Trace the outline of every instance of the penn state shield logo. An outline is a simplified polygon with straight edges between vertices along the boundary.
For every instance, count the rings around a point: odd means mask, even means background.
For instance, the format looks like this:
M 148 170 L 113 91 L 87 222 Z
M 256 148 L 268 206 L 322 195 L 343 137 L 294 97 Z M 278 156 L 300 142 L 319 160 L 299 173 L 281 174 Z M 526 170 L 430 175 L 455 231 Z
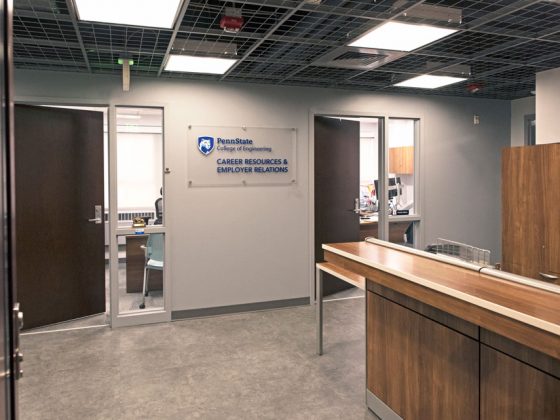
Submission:
M 214 149 L 215 145 L 215 141 L 213 137 L 207 136 L 202 136 L 198 138 L 198 148 L 201 153 L 205 155 L 209 155 Z

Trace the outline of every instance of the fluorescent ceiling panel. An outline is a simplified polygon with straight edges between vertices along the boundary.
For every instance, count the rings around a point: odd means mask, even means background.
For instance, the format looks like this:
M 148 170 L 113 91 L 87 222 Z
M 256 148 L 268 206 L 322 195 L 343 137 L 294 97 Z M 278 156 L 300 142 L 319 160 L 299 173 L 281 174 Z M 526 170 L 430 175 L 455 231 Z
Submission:
M 396 22 L 387 22 L 364 35 L 348 45 L 352 47 L 372 48 L 399 51 L 411 51 L 447 36 L 457 31 L 454 29 L 442 28 L 426 25 L 419 25 Z
M 80 20 L 147 27 L 172 28 L 182 0 L 74 0 L 77 10 L 78 16 Z
M 433 89 L 456 83 L 466 80 L 466 78 L 453 77 L 447 76 L 421 75 L 396 84 L 393 86 L 402 87 L 422 88 L 429 89 Z
M 141 117 L 140 115 L 128 114 L 117 114 L 117 118 L 124 119 L 132 119 L 137 120 L 141 119 Z
M 195 73 L 218 74 L 223 74 L 227 72 L 231 66 L 238 61 L 235 59 L 230 59 L 206 57 L 202 57 L 181 55 L 170 55 L 169 59 L 165 68 L 166 71 Z

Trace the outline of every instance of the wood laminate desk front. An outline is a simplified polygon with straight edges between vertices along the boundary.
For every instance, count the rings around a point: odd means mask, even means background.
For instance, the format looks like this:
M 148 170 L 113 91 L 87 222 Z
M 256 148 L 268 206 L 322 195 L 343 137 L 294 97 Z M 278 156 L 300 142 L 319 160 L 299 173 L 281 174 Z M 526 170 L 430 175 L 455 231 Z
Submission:
M 366 278 L 367 300 L 366 322 L 367 346 L 367 405 L 382 419 L 414 419 L 427 420 L 480 419 L 537 420 L 560 419 L 560 295 L 493 277 L 423 257 L 369 243 L 324 244 L 325 260 Z

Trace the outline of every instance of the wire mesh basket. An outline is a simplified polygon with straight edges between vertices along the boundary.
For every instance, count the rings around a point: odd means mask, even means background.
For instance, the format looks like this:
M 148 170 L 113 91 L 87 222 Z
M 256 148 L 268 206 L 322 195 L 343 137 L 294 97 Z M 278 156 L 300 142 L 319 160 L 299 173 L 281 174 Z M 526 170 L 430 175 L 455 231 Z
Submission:
M 430 251 L 439 254 L 457 258 L 467 262 L 485 266 L 491 266 L 490 257 L 491 252 L 488 250 L 476 247 L 466 244 L 441 238 L 437 238 L 435 246 L 431 247 Z

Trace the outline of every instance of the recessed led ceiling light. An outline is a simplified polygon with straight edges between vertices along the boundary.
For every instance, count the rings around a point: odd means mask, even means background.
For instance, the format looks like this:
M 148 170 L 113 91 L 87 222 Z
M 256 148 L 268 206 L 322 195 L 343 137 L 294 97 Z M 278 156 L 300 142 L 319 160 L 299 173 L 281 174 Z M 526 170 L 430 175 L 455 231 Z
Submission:
M 203 57 L 180 55 L 170 55 L 169 59 L 165 68 L 165 71 L 197 73 L 218 74 L 225 74 L 231 66 L 238 61 L 235 59 L 230 59 L 207 57 Z
M 466 80 L 466 78 L 453 77 L 447 76 L 421 75 L 396 84 L 393 86 L 402 87 L 422 88 L 429 89 L 433 89 L 452 84 Z
M 172 28 L 180 6 L 183 0 L 159 0 L 156 2 L 152 0 L 74 0 L 77 9 L 77 13 L 80 20 L 149 27 Z
M 136 120 L 141 119 L 141 117 L 140 115 L 132 114 L 117 114 L 117 118 L 124 119 L 132 119 Z
M 455 29 L 442 28 L 426 25 L 420 25 L 395 22 L 387 22 L 362 36 L 348 46 L 355 47 L 372 48 L 401 51 L 411 51 L 456 32 Z

